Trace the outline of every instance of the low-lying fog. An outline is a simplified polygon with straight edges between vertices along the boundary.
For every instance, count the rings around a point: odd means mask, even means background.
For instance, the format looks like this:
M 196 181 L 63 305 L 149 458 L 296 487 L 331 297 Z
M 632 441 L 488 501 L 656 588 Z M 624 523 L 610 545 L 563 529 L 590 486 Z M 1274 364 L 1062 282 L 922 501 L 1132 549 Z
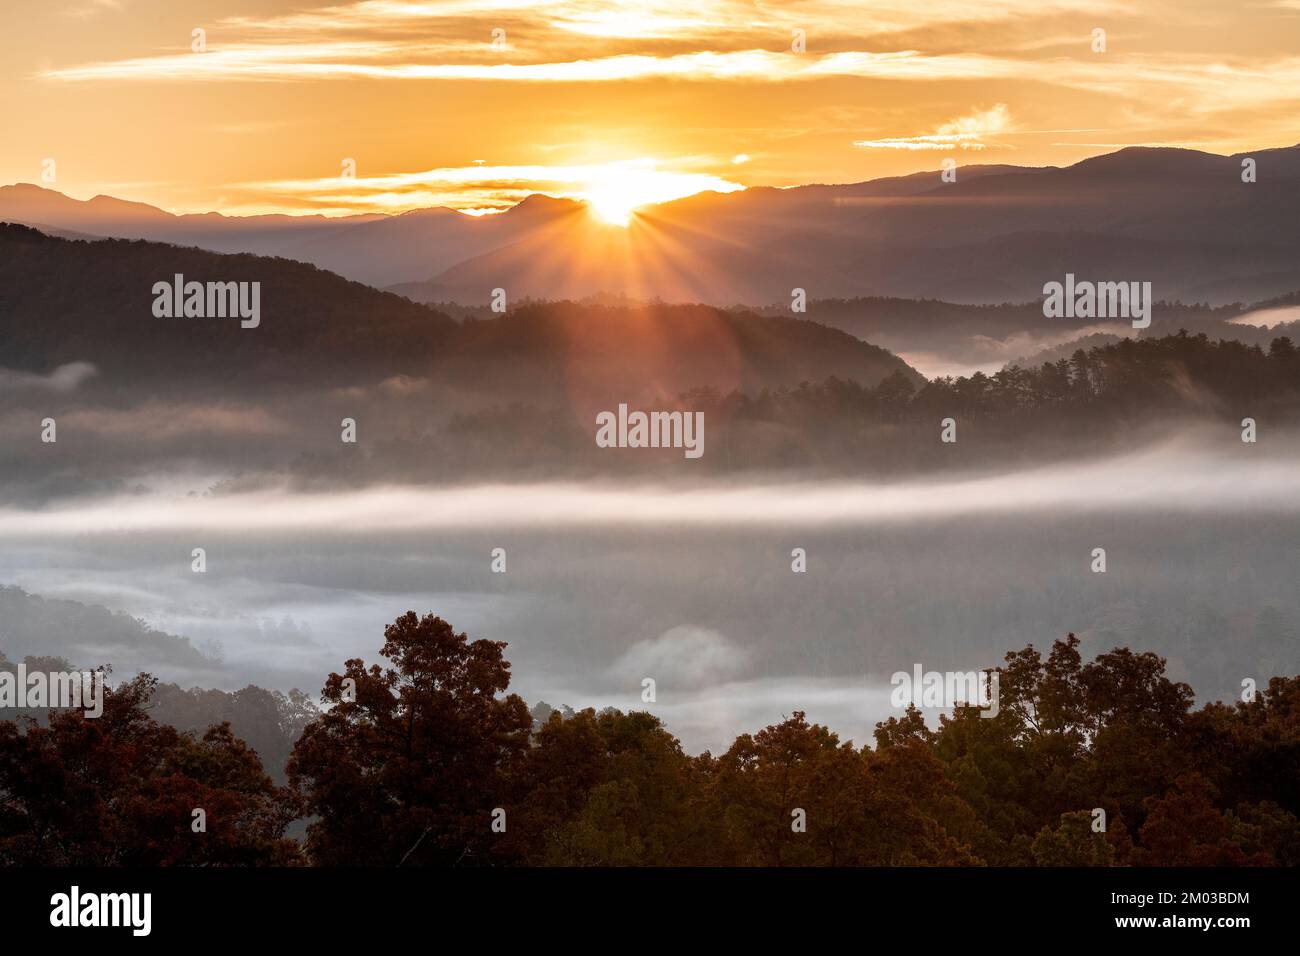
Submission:
M 126 646 L 86 633 L 32 633 L 0 620 L 0 649 L 10 656 L 56 652 L 83 666 L 111 661 L 120 677 L 145 668 L 170 681 L 231 689 L 248 684 L 319 691 L 324 675 L 353 655 L 376 661 L 384 624 L 406 610 L 437 613 L 473 637 L 507 641 L 516 690 L 530 702 L 651 709 L 693 750 L 725 747 L 733 737 L 799 710 L 862 743 L 876 721 L 890 716 L 888 675 L 896 670 L 988 667 L 1027 642 L 1043 648 L 1070 630 L 1081 634 L 1089 656 L 1119 644 L 1168 655 L 1173 676 L 1191 682 L 1203 700 L 1234 695 L 1244 678 L 1300 673 L 1300 495 L 1296 494 L 1297 457 L 1227 440 L 1215 451 L 1177 444 L 1117 459 L 1006 474 L 984 474 L 887 485 L 845 482 L 672 488 L 563 484 L 369 489 L 343 493 L 188 494 L 178 476 L 159 476 L 134 496 L 75 500 L 41 508 L 0 507 L 0 581 L 38 595 L 103 605 L 190 640 L 206 658 L 160 654 L 146 643 Z M 657 702 L 641 704 L 641 680 L 657 681 Z M 807 573 L 790 570 L 795 547 L 807 551 Z M 206 573 L 191 571 L 193 548 L 206 551 Z M 494 548 L 505 549 L 506 573 L 491 571 Z M 1106 549 L 1106 573 L 1092 571 L 1097 547 Z

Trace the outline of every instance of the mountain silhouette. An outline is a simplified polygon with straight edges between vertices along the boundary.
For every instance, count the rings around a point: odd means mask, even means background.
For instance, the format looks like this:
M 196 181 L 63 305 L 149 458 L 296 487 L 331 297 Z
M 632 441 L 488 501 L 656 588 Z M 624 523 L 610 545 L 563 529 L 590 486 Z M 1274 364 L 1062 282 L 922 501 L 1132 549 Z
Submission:
M 137 240 L 76 241 L 50 237 L 26 226 L 0 225 L 0 355 L 8 369 L 43 374 L 71 362 L 91 362 L 101 373 L 93 387 L 116 388 L 184 380 L 188 388 L 239 386 L 256 392 L 284 382 L 335 388 L 404 376 L 425 376 L 457 391 L 533 400 L 561 396 L 604 404 L 667 396 L 698 387 L 764 389 L 834 376 L 872 386 L 898 372 L 919 383 L 919 375 L 895 355 L 844 332 L 795 318 L 738 313 L 702 305 L 526 303 L 489 319 L 458 323 L 435 309 L 290 259 L 225 254 Z M 187 282 L 260 282 L 260 325 L 244 329 L 238 317 L 158 317 L 154 312 L 156 282 L 171 284 L 178 273 Z
M 0 188 L 0 220 L 89 235 L 141 238 L 226 252 L 249 252 L 295 259 L 425 302 L 486 303 L 498 287 L 513 298 L 580 298 L 605 292 L 669 301 L 760 305 L 789 300 L 797 287 L 813 298 L 868 296 L 939 297 L 972 305 L 1038 299 L 1044 283 L 1069 273 L 1107 281 L 1152 281 L 1157 298 L 1218 304 L 1268 297 L 1300 288 L 1300 268 L 1293 259 L 1300 225 L 1300 146 L 1223 156 L 1188 149 L 1131 147 L 1062 167 L 1031 168 L 1002 165 L 958 167 L 955 182 L 944 182 L 937 171 L 852 184 L 750 189 L 730 194 L 705 193 L 639 210 L 627 230 L 599 222 L 579 202 L 534 195 L 503 214 L 474 217 L 438 207 L 383 217 L 173 215 L 155 207 L 101 196 L 83 202 L 27 183 Z M 1243 182 L 1243 161 L 1255 161 L 1256 182 Z

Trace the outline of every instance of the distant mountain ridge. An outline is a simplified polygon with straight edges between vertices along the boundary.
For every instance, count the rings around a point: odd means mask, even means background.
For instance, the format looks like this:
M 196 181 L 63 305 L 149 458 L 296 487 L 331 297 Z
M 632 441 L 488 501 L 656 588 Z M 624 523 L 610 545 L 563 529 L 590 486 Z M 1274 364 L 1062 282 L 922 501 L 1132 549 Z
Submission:
M 101 196 L 83 202 L 28 184 L 0 187 L 0 219 L 82 234 L 148 239 L 224 252 L 249 252 L 295 259 L 422 301 L 484 302 L 499 287 L 515 298 L 577 299 L 605 292 L 680 302 L 763 305 L 788 300 L 794 287 L 818 298 L 869 296 L 936 298 L 971 304 L 1030 301 L 1047 281 L 1065 274 L 1152 281 L 1157 298 L 1216 304 L 1264 298 L 1300 289 L 1300 145 L 1225 156 L 1178 148 L 1130 147 L 1063 167 L 959 166 L 956 182 L 943 183 L 937 171 L 842 185 L 815 184 L 785 189 L 758 187 L 730 194 L 705 193 L 642 209 L 627 230 L 597 222 L 579 202 L 534 195 L 503 214 L 473 218 L 444 208 L 352 217 L 172 215 L 154 207 Z M 1256 182 L 1242 182 L 1242 163 L 1249 156 L 1256 164 Z
M 182 379 L 192 391 L 205 384 L 228 391 L 232 385 L 258 391 L 285 382 L 336 389 L 405 376 L 428 378 L 453 391 L 517 399 L 580 395 L 602 403 L 670 396 L 701 387 L 758 391 L 834 375 L 871 386 L 898 372 L 919 383 L 921 377 L 898 357 L 845 332 L 792 317 L 739 314 L 703 305 L 638 304 L 614 307 L 567 302 L 525 305 L 489 319 L 456 322 L 439 311 L 300 262 L 249 255 L 228 255 L 137 240 L 74 241 L 50 237 L 25 226 L 0 225 L 0 368 L 44 375 L 69 362 L 92 362 L 101 374 L 86 388 L 115 388 Z M 256 329 L 242 328 L 238 317 L 158 317 L 153 312 L 155 282 L 171 284 L 178 273 L 188 282 L 260 282 L 261 319 Z

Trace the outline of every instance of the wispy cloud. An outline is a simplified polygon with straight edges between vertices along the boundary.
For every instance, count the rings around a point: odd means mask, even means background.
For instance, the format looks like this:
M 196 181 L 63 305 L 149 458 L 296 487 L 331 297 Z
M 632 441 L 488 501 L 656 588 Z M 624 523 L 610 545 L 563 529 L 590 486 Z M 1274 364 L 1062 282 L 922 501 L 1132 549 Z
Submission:
M 1300 512 L 1300 497 L 1295 496 L 1295 456 L 1283 455 L 1230 462 L 1173 442 L 1121 458 L 1000 474 L 955 477 L 926 483 L 873 484 L 845 482 L 724 488 L 713 486 L 677 489 L 579 484 L 539 484 L 450 487 L 373 487 L 356 491 L 296 494 L 282 489 L 203 497 L 133 496 L 77 503 L 61 509 L 0 508 L 0 539 L 84 535 L 105 532 L 169 532 L 220 529 L 226 532 L 318 531 L 341 535 L 378 532 L 407 533 L 443 529 L 651 526 L 769 527 L 875 526 L 967 516 L 1024 515 L 1034 512 L 1116 513 L 1198 513 L 1210 506 L 1226 514 Z
M 121 0 L 86 0 L 86 2 L 74 7 L 65 8 L 62 12 L 63 16 L 73 19 L 85 19 L 93 17 L 106 11 L 120 10 L 122 6 Z
M 638 684 L 643 677 L 653 674 L 656 679 L 686 688 L 715 685 L 738 676 L 743 668 L 748 655 L 745 648 L 734 643 L 717 631 L 693 626 L 679 626 L 665 632 L 656 638 L 641 641 L 628 648 L 610 668 L 610 673 L 626 683 Z
M 779 80 L 841 76 L 916 77 L 1001 75 L 994 57 L 966 56 L 949 51 L 923 56 L 914 48 L 892 48 L 882 39 L 902 33 L 922 41 L 928 30 L 943 31 L 965 23 L 982 27 L 1085 10 L 1095 14 L 1117 7 L 1113 0 L 1007 0 L 995 6 L 979 0 L 941 0 L 919 7 L 910 0 L 886 0 L 866 5 L 850 0 L 813 0 L 790 6 L 761 5 L 745 0 L 446 0 L 441 2 L 364 1 L 257 18 L 242 16 L 219 19 L 207 31 L 207 52 L 193 53 L 183 46 L 151 56 L 104 60 L 48 70 L 42 75 L 63 80 L 292 80 L 355 77 L 403 80 L 425 79 L 584 82 L 662 77 L 721 80 Z M 798 32 L 807 52 L 794 53 L 791 40 Z M 968 50 L 998 48 L 1000 44 L 968 46 Z
M 1175 124 L 1227 124 L 1247 111 L 1274 113 L 1293 102 L 1300 83 L 1300 56 L 1228 46 L 1224 54 L 1195 49 L 1142 50 L 1131 39 L 1165 15 L 1157 2 L 1131 5 L 1114 0 L 938 0 L 920 6 L 909 0 L 862 4 L 856 0 L 811 0 L 794 5 L 761 5 L 745 0 L 442 0 L 437 2 L 362 1 L 262 16 L 217 19 L 207 31 L 207 52 L 194 53 L 182 44 L 152 55 L 102 59 L 48 68 L 37 75 L 59 82 L 326 82 L 362 79 L 378 81 L 537 84 L 587 84 L 664 81 L 740 84 L 806 83 L 854 78 L 877 81 L 1022 84 L 1028 99 L 1041 101 L 1044 84 L 1116 99 L 1113 109 L 1134 129 Z M 916 135 L 864 138 L 862 148 L 902 151 L 987 148 L 997 116 L 972 116 Z M 1102 56 L 1090 53 L 1088 31 L 1080 25 L 1075 47 L 1067 24 L 1104 22 L 1114 38 L 1131 37 Z M 1257 17 L 1285 23 L 1290 3 L 1257 9 Z M 806 53 L 791 50 L 795 31 L 805 38 Z M 1278 117 L 1261 136 L 1286 126 Z M 1195 13 L 1211 28 L 1213 13 Z M 1033 108 L 1015 105 L 1018 114 L 1033 115 Z
M 58 366 L 47 375 L 0 368 L 0 390 L 37 389 L 61 392 L 69 392 L 75 390 L 83 383 L 98 374 L 96 366 L 91 362 L 78 361 Z
M 854 78 L 904 82 L 1007 81 L 1053 85 L 1138 103 L 1151 118 L 1181 115 L 1186 121 L 1231 116 L 1245 110 L 1274 109 L 1293 102 L 1300 83 L 1300 56 L 1226 56 L 1193 53 L 1109 54 L 1105 64 L 1076 56 L 1044 58 L 964 52 L 927 52 L 917 49 L 882 51 L 844 50 L 798 54 L 782 49 L 711 49 L 682 52 L 627 52 L 559 59 L 555 49 L 499 52 L 486 43 L 386 37 L 329 39 L 230 42 L 210 33 L 207 53 L 178 52 L 47 69 L 39 76 L 60 82 L 323 81 L 348 79 L 556 84 L 665 80 L 722 83 L 791 83 Z M 997 115 L 955 120 L 926 135 L 862 141 L 877 149 L 942 149 L 980 142 L 979 129 L 965 129 L 963 123 L 988 123 Z
M 914 50 L 877 53 L 850 51 L 814 56 L 755 49 L 720 52 L 704 51 L 671 55 L 628 54 L 573 60 L 526 63 L 496 62 L 384 62 L 393 52 L 419 53 L 396 43 L 337 42 L 304 48 L 293 44 L 216 47 L 204 53 L 179 53 L 53 69 L 42 74 L 45 78 L 66 81 L 147 80 L 310 80 L 356 78 L 399 80 L 472 80 L 514 82 L 602 82 L 663 78 L 687 80 L 772 82 L 850 77 L 927 80 L 964 78 L 1013 77 L 1022 71 L 1013 62 L 974 54 L 927 55 Z
M 744 188 L 741 184 L 710 174 L 686 169 L 664 169 L 661 163 L 648 157 L 608 163 L 568 165 L 473 165 L 353 178 L 341 177 L 239 183 L 239 188 L 283 199 L 288 197 L 327 212 L 341 209 L 397 212 L 438 206 L 473 212 L 505 210 L 533 193 L 599 203 L 609 192 L 633 183 L 643 203 L 665 202 L 704 191 L 731 192 Z
M 1006 104 L 999 103 L 989 110 L 977 110 L 967 116 L 952 120 L 939 126 L 934 133 L 907 137 L 895 137 L 873 140 L 855 141 L 853 145 L 860 148 L 878 149 L 927 150 L 985 150 L 990 144 L 990 138 L 1011 131 L 1013 126 L 1009 110 Z
M 535 174 L 464 180 L 451 196 L 444 178 L 422 184 L 311 182 L 280 203 L 255 186 L 253 195 L 215 192 L 231 175 L 262 181 L 322 168 L 316 150 L 330 142 L 330 156 L 363 156 L 367 171 L 448 166 L 484 156 L 488 163 L 592 162 L 625 156 L 711 154 L 715 161 L 688 169 L 665 161 L 662 172 L 707 173 L 730 180 L 746 154 L 756 158 L 743 168 L 751 186 L 850 180 L 908 170 L 936 152 L 976 154 L 1014 144 L 1022 164 L 1058 163 L 1129 141 L 1200 143 L 1219 153 L 1293 142 L 1296 89 L 1300 89 L 1297 0 L 1221 8 L 1206 0 L 934 0 L 802 0 L 793 4 L 745 0 L 267 0 L 237 17 L 205 13 L 206 52 L 190 52 L 187 28 L 127 21 L 140 7 L 125 0 L 61 0 L 71 9 L 112 14 L 79 26 L 65 21 L 44 43 L 43 59 L 9 58 L 12 82 L 34 68 L 35 124 L 54 124 L 69 85 L 94 102 L 132 102 L 132 85 L 206 84 L 209 109 L 177 118 L 190 142 L 217 134 L 264 139 L 233 175 L 212 152 L 189 165 L 201 185 L 177 185 L 148 201 L 242 212 L 303 211 L 314 196 L 318 212 L 442 205 L 473 211 L 500 209 L 532 191 L 575 197 L 580 187 Z M 139 130 L 124 130 L 116 148 L 133 154 L 133 169 L 152 164 Z M 295 84 L 283 96 L 296 104 L 287 122 L 256 84 Z M 411 136 L 372 137 L 369 153 L 359 148 L 353 131 L 380 125 L 408 128 Z M 1089 31 L 1105 27 L 1110 49 L 1094 54 Z M 434 102 L 448 106 L 432 136 Z M 15 158 L 6 176 L 29 176 Z
M 1020 21 L 1028 17 L 1052 17 L 1071 12 L 1098 15 L 1125 9 L 1121 0 L 1005 0 L 995 5 L 983 0 L 937 0 L 920 6 L 912 0 L 877 0 L 867 5 L 855 0 L 808 0 L 794 5 L 758 4 L 750 0 L 435 0 L 431 2 L 400 2 L 396 0 L 365 0 L 361 2 L 297 11 L 267 18 L 233 17 L 221 21 L 222 26 L 253 31 L 309 33 L 349 32 L 426 34 L 441 29 L 461 30 L 464 23 L 552 30 L 602 40 L 707 39 L 712 45 L 729 36 L 748 38 L 764 35 L 788 44 L 793 29 L 803 29 L 809 37 L 867 36 L 933 26 Z

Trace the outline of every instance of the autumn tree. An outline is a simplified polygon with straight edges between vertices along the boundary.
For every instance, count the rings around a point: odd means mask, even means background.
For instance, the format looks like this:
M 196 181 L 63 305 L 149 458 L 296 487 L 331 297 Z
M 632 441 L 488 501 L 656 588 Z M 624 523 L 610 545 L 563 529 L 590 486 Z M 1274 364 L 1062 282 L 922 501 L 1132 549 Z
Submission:
M 718 761 L 712 793 L 716 811 L 725 822 L 734 864 L 822 866 L 978 864 L 968 844 L 949 828 L 977 830 L 976 816 L 956 794 L 930 744 L 915 723 L 916 713 L 900 727 L 892 726 L 880 735 L 888 743 L 875 751 L 845 742 L 823 725 L 809 724 L 802 711 L 753 735 L 742 735 Z
M 1212 784 L 1199 774 L 1185 774 L 1165 795 L 1147 797 L 1146 804 L 1149 812 L 1140 832 L 1140 845 L 1134 852 L 1134 862 L 1139 865 L 1196 867 L 1215 866 L 1269 865 L 1274 862 L 1271 854 L 1260 850 L 1250 853 L 1238 843 L 1234 833 L 1233 820 L 1214 805 L 1215 790 Z
M 822 863 L 847 863 L 853 831 L 863 826 L 863 793 L 865 782 L 861 754 L 824 726 L 807 722 L 804 712 L 797 711 L 788 719 L 752 734 L 741 735 L 718 761 L 713 795 L 717 813 L 725 823 L 735 862 L 742 865 L 816 865 Z
M 585 710 L 569 716 L 553 712 L 513 771 L 513 826 L 505 843 L 525 863 L 548 865 L 681 865 L 702 862 L 697 851 L 707 843 L 708 818 L 693 805 L 693 769 L 676 738 L 651 713 Z
M 506 769 L 528 744 L 532 721 L 525 703 L 516 695 L 503 696 L 511 678 L 501 642 L 468 639 L 439 617 L 408 612 L 386 627 L 381 654 L 391 665 L 366 667 L 362 659 L 347 660 L 343 674 L 330 674 L 321 696 L 327 710 L 303 731 L 287 766 L 291 783 L 303 796 L 308 812 L 318 817 L 308 829 L 307 850 L 316 864 L 396 866 L 487 863 L 494 845 L 493 810 L 506 808 Z
M 1039 866 L 1072 867 L 1104 867 L 1114 865 L 1116 852 L 1107 840 L 1104 832 L 1095 829 L 1092 815 L 1085 810 L 1071 813 L 1062 814 L 1059 825 L 1055 827 L 1045 826 L 1034 839 L 1032 846 L 1034 862 Z
M 0 860 L 7 864 L 61 866 L 284 865 L 298 862 L 297 844 L 285 836 L 286 827 L 299 813 L 293 793 L 273 785 L 256 754 L 224 724 L 215 725 L 199 738 L 154 721 L 145 708 L 157 680 L 142 674 L 131 681 L 105 689 L 102 715 L 88 718 L 81 710 L 50 710 L 46 727 L 31 718 L 0 722 Z
M 915 737 L 864 753 L 867 784 L 862 808 L 866 823 L 853 863 L 857 865 L 934 866 L 979 865 L 984 862 L 975 848 L 990 841 L 987 828 L 969 804 L 959 794 L 930 741 Z
M 1002 850 L 989 861 L 1020 866 L 1033 862 L 1032 841 L 1044 827 L 1055 827 L 1063 814 L 1100 807 L 1111 817 L 1140 822 L 1146 814 L 1145 797 L 1164 792 L 1189 765 L 1196 748 L 1186 734 L 1193 691 L 1185 684 L 1168 680 L 1163 658 L 1118 647 L 1085 664 L 1078 649 L 1080 640 L 1072 634 L 1055 642 L 1046 659 L 1032 646 L 1006 655 L 1004 667 L 998 668 L 999 708 L 994 718 L 974 708 L 959 708 L 951 718 L 943 716 L 936 746 L 963 798 L 974 807 L 1002 841 Z

